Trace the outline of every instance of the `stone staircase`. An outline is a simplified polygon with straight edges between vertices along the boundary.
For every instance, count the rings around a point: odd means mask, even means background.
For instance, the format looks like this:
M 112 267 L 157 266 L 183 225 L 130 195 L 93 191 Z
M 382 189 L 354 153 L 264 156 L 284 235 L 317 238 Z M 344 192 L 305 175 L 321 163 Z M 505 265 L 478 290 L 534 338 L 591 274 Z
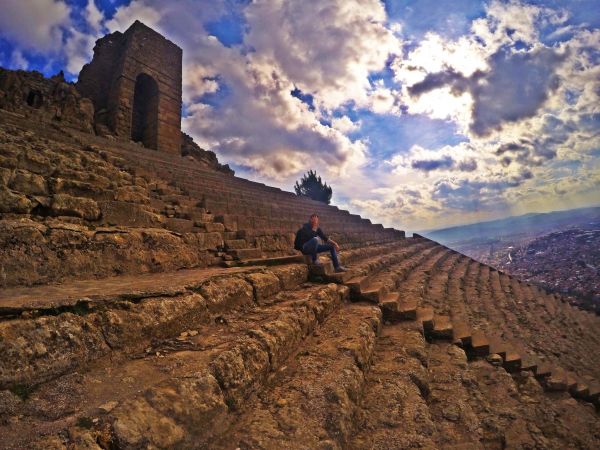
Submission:
M 445 340 L 464 348 L 469 357 L 485 357 L 491 355 L 490 362 L 500 365 L 509 372 L 530 371 L 545 389 L 551 391 L 568 391 L 573 397 L 597 404 L 600 399 L 600 382 L 590 377 L 585 380 L 555 364 L 542 363 L 536 356 L 529 355 L 525 349 L 499 337 L 501 333 L 492 327 L 488 329 L 473 329 L 461 311 L 453 311 L 449 314 L 437 313 L 432 306 L 422 304 L 437 298 L 445 302 L 448 295 L 449 271 L 464 255 L 422 238 L 414 238 L 432 245 L 429 252 L 422 252 L 418 259 L 420 263 L 418 269 L 410 271 L 408 277 L 402 277 L 403 271 L 380 270 L 404 256 L 407 265 L 411 265 L 406 247 L 397 253 L 377 258 L 376 262 L 364 261 L 361 266 L 343 274 L 343 279 L 334 273 L 333 266 L 330 261 L 310 271 L 314 277 L 341 283 L 350 289 L 350 297 L 353 301 L 374 303 L 381 309 L 383 321 L 393 323 L 403 320 L 415 320 L 419 323 L 426 338 L 432 340 Z M 493 271 L 493 290 L 501 290 L 498 271 Z M 410 284 L 420 286 L 424 292 L 420 296 Z M 517 280 L 503 274 L 503 279 L 519 284 Z M 392 290 L 404 281 L 403 290 Z M 503 308 L 514 307 L 514 303 Z M 432 284 L 427 290 L 427 283 Z
M 3 363 L 0 369 L 3 397 L 12 396 L 12 410 L 4 415 L 0 430 L 8 440 L 35 448 L 24 429 L 40 430 L 35 440 L 40 448 L 60 448 L 67 444 L 77 448 L 275 448 L 370 448 L 374 441 L 385 447 L 422 446 L 436 448 L 492 448 L 526 439 L 552 449 L 576 439 L 580 448 L 594 448 L 599 415 L 585 404 L 600 406 L 596 368 L 582 364 L 571 371 L 570 358 L 550 357 L 543 345 L 532 353 L 530 343 L 502 337 L 508 325 L 501 321 L 485 326 L 472 311 L 439 309 L 436 304 L 456 305 L 457 289 L 467 296 L 471 288 L 495 278 L 471 269 L 479 264 L 427 239 L 412 238 L 342 252 L 350 273 L 334 274 L 329 260 L 310 273 L 305 263 L 182 271 L 172 274 L 146 275 L 81 287 L 60 285 L 42 301 L 43 287 L 8 293 L 14 304 L 4 309 L 0 329 Z M 571 313 L 584 324 L 598 319 L 540 294 L 539 306 L 551 302 L 557 320 Z M 513 436 L 502 405 L 511 404 L 511 416 L 543 431 Z M 51 398 L 58 405 L 51 414 L 45 406 Z M 548 425 L 562 431 L 562 438 L 545 429 Z M 506 278 L 525 291 L 528 285 Z M 454 283 L 454 272 L 467 275 Z M 586 338 L 598 328 L 586 327 Z M 450 277 L 440 275 L 451 267 Z
M 0 431 L 2 448 L 78 449 L 153 448 L 267 449 L 280 448 L 335 449 L 412 448 L 448 449 L 563 448 L 600 448 L 600 364 L 600 317 L 571 307 L 563 299 L 495 270 L 428 239 L 383 228 L 357 216 L 270 187 L 199 168 L 188 160 L 41 124 L 33 134 L 15 117 L 0 129 L 7 150 L 0 155 L 2 189 L 13 208 L 0 217 L 5 283 L 0 295 Z M 302 256 L 288 253 L 294 230 L 314 210 L 322 215 L 323 225 L 342 246 L 341 259 L 350 271 L 336 274 L 326 256 L 321 266 L 307 265 Z
M 323 226 L 339 243 L 344 250 L 403 239 L 403 232 L 372 224 L 359 216 L 264 185 L 210 170 L 193 160 L 149 150 L 142 147 L 41 124 L 34 124 L 5 111 L 0 111 L 0 144 L 4 147 L 0 159 L 0 237 L 4 248 L 1 282 L 3 286 L 30 285 L 87 277 L 104 277 L 118 274 L 156 272 L 220 265 L 234 266 L 243 261 L 297 255 L 293 248 L 294 233 L 313 211 L 321 214 Z M 42 245 L 44 264 L 38 264 L 38 259 L 24 250 L 32 239 Z

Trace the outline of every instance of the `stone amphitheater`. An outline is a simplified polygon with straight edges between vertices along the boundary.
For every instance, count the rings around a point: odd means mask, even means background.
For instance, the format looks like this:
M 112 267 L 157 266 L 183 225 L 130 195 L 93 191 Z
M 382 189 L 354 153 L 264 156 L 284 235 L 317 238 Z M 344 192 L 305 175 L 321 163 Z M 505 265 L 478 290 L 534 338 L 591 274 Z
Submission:
M 239 177 L 181 131 L 181 49 L 138 21 L 126 31 L 111 34 L 97 41 L 92 62 L 84 67 L 76 85 L 37 73 L 0 69 L 0 447 L 4 449 L 506 449 L 600 449 L 600 317 L 572 307 L 561 298 L 480 263 L 429 239 L 378 225 L 349 212 Z M 340 244 L 347 273 L 333 273 L 330 261 L 319 267 L 308 266 L 292 249 L 294 232 L 312 211 L 320 213 L 323 226 Z

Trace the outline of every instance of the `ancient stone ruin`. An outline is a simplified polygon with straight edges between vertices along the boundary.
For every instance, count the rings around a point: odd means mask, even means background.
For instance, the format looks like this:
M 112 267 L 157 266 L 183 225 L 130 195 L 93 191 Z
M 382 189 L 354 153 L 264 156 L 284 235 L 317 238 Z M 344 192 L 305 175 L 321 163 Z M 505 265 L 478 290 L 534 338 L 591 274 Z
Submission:
M 96 123 L 98 128 L 108 127 L 109 131 L 120 137 L 137 142 L 142 142 L 145 147 L 161 151 L 179 154 L 181 145 L 182 65 L 182 50 L 176 45 L 137 20 L 125 33 L 114 32 L 98 40 L 95 47 L 93 60 L 82 68 L 76 86 L 79 92 L 93 101 L 96 113 Z
M 514 278 L 426 238 L 372 223 L 368 218 L 235 176 L 179 129 L 181 61 L 181 50 L 139 22 L 124 33 L 114 33 L 98 41 L 93 62 L 86 66 L 77 85 L 31 72 L 0 69 L 0 447 L 8 449 L 194 449 L 402 449 L 406 448 L 475 449 L 596 449 L 600 447 L 600 316 L 570 306 L 564 298 Z M 339 242 L 348 272 L 336 275 L 327 259 L 322 267 L 309 266 L 293 249 L 293 234 L 312 212 L 320 213 L 323 228 Z

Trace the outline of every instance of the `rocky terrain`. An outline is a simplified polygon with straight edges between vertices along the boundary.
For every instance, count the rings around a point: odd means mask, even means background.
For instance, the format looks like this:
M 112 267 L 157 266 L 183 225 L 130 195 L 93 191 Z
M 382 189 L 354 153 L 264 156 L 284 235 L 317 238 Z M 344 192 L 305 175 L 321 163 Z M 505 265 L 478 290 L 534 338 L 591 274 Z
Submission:
M 570 305 L 566 298 L 509 275 L 429 239 L 386 228 L 354 214 L 227 174 L 208 163 L 96 134 L 75 119 L 38 118 L 23 89 L 19 108 L 0 108 L 0 443 L 5 449 L 281 449 L 566 449 L 600 448 L 600 316 Z M 341 257 L 350 270 L 337 275 L 325 257 L 323 266 L 308 265 L 292 249 L 293 232 L 314 210 L 322 216 L 322 226 L 342 245 Z

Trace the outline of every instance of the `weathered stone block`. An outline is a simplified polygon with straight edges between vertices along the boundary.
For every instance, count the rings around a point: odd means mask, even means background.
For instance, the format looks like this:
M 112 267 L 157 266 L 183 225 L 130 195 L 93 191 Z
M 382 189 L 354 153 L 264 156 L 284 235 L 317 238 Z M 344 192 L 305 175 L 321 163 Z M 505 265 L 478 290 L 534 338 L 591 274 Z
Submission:
M 191 288 L 198 291 L 206 300 L 208 308 L 211 313 L 219 312 L 238 305 L 247 304 L 252 304 L 254 300 L 253 286 L 242 278 L 238 276 L 225 276 L 220 278 L 214 278 L 202 283 L 198 286 L 192 286 Z
M 87 198 L 79 197 L 75 197 L 65 194 L 56 194 L 53 195 L 50 207 L 53 215 L 62 215 L 80 217 L 87 220 L 94 221 L 99 219 L 101 212 L 100 208 L 95 201 Z
M 246 240 L 242 239 L 230 239 L 225 241 L 225 247 L 228 249 L 240 249 L 247 248 L 247 244 Z
M 48 187 L 46 181 L 42 176 L 29 172 L 21 170 L 17 170 L 13 175 L 12 179 L 10 180 L 9 187 L 13 190 L 21 193 L 33 195 L 46 195 L 48 192 Z
M 180 295 L 174 298 L 170 297 L 155 297 L 146 299 L 126 310 L 109 310 L 102 314 L 101 325 L 105 339 L 113 349 L 130 347 L 137 342 L 143 339 L 160 338 L 176 335 L 185 330 L 207 322 L 209 318 L 206 302 L 201 295 L 195 293 L 190 295 Z
M 0 167 L 0 186 L 7 186 L 9 182 L 12 177 L 13 170 L 11 169 Z
M 113 225 L 128 226 L 146 228 L 160 226 L 162 220 L 160 216 L 149 211 L 140 205 L 117 201 L 100 201 L 99 204 L 102 215 L 102 223 L 109 225 Z
M 210 364 L 210 369 L 222 387 L 229 404 L 233 406 L 239 406 L 248 394 L 256 382 L 265 378 L 270 366 L 268 353 L 262 345 L 253 338 L 240 339 L 242 341 L 233 348 L 222 353 Z
M 55 193 L 62 193 L 78 197 L 86 197 L 103 198 L 108 199 L 114 196 L 114 193 L 105 191 L 106 187 L 96 185 L 86 182 L 74 179 L 56 178 L 49 179 L 50 189 Z
M 33 203 L 24 195 L 19 194 L 15 193 L 8 189 L 3 186 L 0 186 L 0 213 L 9 213 L 26 214 L 30 212 L 33 207 Z
M 275 274 L 266 272 L 268 273 L 253 273 L 246 276 L 246 279 L 252 284 L 256 300 L 262 300 L 271 296 L 279 292 L 281 288 L 279 278 Z
M 194 227 L 194 223 L 190 220 L 177 218 L 167 218 L 165 221 L 165 227 L 170 230 L 180 233 L 188 233 L 192 231 Z
M 199 249 L 205 249 L 206 245 L 205 241 L 206 233 L 191 232 L 183 234 L 183 238 L 185 243 Z
M 27 171 L 42 175 L 49 175 L 54 169 L 54 167 L 50 160 L 45 156 L 41 154 L 29 151 L 31 152 L 20 153 L 18 167 Z
M 119 187 L 115 193 L 115 200 L 120 201 L 134 203 L 138 203 L 147 204 L 150 202 L 147 191 L 141 187 L 133 186 Z
M 216 232 L 211 232 L 209 233 L 204 233 L 205 237 L 205 248 L 209 249 L 213 249 L 222 248 L 224 244 L 223 239 L 220 233 Z
M 10 156 L 0 155 L 0 167 L 12 169 L 18 167 L 18 161 L 16 157 L 14 156 Z
M 308 267 L 304 264 L 294 264 L 292 265 L 277 266 L 270 268 L 270 271 L 276 275 L 279 279 L 283 289 L 292 289 L 308 280 Z

